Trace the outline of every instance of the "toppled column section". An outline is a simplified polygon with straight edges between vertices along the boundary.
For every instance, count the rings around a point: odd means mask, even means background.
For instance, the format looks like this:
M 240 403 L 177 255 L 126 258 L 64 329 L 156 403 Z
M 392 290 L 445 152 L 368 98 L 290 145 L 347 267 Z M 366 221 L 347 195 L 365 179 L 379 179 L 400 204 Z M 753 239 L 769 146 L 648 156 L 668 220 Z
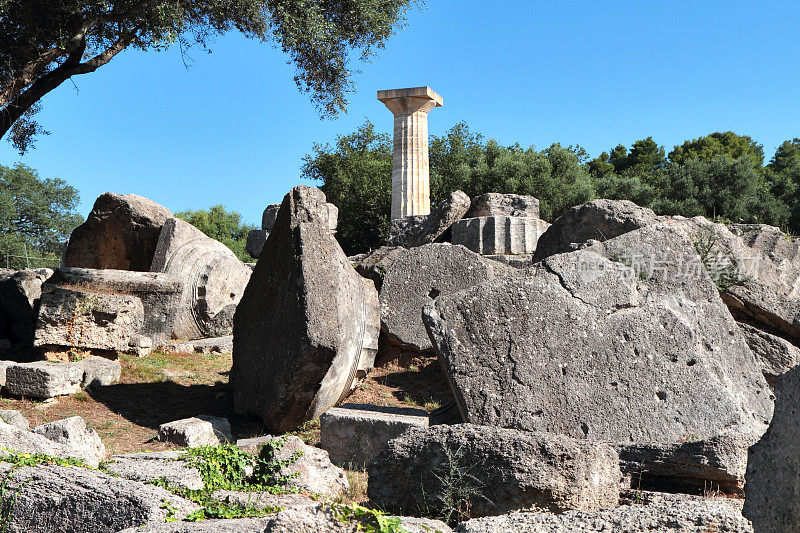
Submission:
M 301 186 L 294 188 L 284 199 L 272 232 L 258 261 L 234 317 L 234 341 L 232 378 L 235 410 L 239 413 L 259 415 L 271 429 L 282 433 L 296 428 L 305 421 L 316 418 L 344 398 L 372 365 L 377 347 L 380 319 L 378 295 L 373 283 L 357 274 L 328 228 L 328 210 L 325 195 L 318 189 Z
M 443 104 L 443 99 L 429 87 L 410 88 L 378 91 L 377 97 L 394 115 L 394 129 L 391 219 L 419 215 L 428 215 L 430 211 L 430 187 L 428 145 L 428 128 L 427 117 L 430 110 Z
M 151 272 L 163 272 L 183 281 L 183 288 L 176 311 L 172 337 L 178 339 L 193 339 L 222 336 L 231 334 L 233 314 L 251 275 L 251 271 L 226 245 L 207 236 L 189 223 L 172 217 L 164 224 L 151 268 Z

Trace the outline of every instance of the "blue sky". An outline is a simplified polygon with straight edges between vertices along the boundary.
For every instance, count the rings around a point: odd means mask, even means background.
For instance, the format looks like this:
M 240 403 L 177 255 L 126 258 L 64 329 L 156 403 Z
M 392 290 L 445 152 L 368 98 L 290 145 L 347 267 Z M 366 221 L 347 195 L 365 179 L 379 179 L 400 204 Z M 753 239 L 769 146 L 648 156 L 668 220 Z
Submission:
M 230 34 L 217 39 L 212 55 L 195 49 L 188 70 L 176 50 L 159 53 L 125 52 L 96 72 L 68 82 L 46 97 L 39 121 L 53 134 L 40 138 L 37 148 L 21 159 L 6 141 L 0 143 L 0 164 L 24 162 L 47 177 L 60 177 L 81 190 L 80 214 L 87 215 L 95 198 L 104 191 L 141 194 L 175 211 L 204 208 L 220 203 L 243 214 L 246 221 L 257 223 L 265 205 L 279 201 L 299 181 L 301 161 L 315 143 L 331 142 L 369 119 L 382 131 L 391 131 L 392 115 L 376 98 L 376 90 L 428 84 L 443 97 L 445 106 L 430 112 L 430 132 L 439 135 L 463 119 L 473 130 L 504 144 L 518 143 L 543 148 L 554 142 L 582 145 L 591 155 L 651 135 L 668 149 L 686 139 L 728 129 L 751 136 L 764 145 L 768 159 L 781 141 L 800 136 L 800 40 L 798 34 L 800 3 L 785 1 L 574 2 L 429 0 L 409 13 L 408 26 L 392 37 L 370 64 L 361 64 L 347 114 L 337 119 L 321 121 L 312 103 L 292 83 L 294 69 L 277 49 Z

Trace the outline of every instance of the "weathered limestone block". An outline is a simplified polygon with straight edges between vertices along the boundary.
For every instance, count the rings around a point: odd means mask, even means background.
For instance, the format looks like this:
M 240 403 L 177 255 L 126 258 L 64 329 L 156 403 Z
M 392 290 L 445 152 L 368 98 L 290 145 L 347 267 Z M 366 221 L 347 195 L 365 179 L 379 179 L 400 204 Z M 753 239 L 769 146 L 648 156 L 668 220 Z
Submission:
M 269 231 L 263 230 L 250 230 L 248 233 L 245 249 L 251 257 L 256 258 L 260 257 L 261 252 L 266 241 L 269 235 Z
M 267 231 L 271 231 L 274 225 L 279 210 L 281 205 L 279 202 L 275 204 L 271 204 L 266 207 L 262 214 L 262 218 L 261 229 Z
M 25 270 L 17 271 L 0 269 L 0 338 L 8 341 L 5 347 L 0 347 L 0 353 L 4 359 L 27 360 L 31 355 L 42 284 L 54 273 L 49 269 Z
M 34 340 L 34 347 L 75 347 L 114 351 L 127 351 L 129 344 L 129 339 L 143 329 L 144 319 L 144 307 L 140 299 L 134 296 L 96 293 L 51 287 L 45 289 L 41 303 Z
M 800 524 L 800 501 L 797 496 L 800 490 L 800 367 L 796 367 L 775 379 L 775 409 L 771 424 L 761 440 L 750 448 L 746 476 L 744 514 L 752 523 L 756 533 L 784 533 L 797 532 Z
M 344 471 L 332 463 L 327 451 L 305 444 L 299 437 L 292 435 L 286 435 L 279 437 L 273 437 L 269 439 L 283 441 L 281 446 L 274 456 L 274 460 L 287 462 L 277 475 L 287 478 L 287 487 L 333 499 L 342 495 L 350 486 Z M 262 454 L 269 453 L 264 449 L 260 449 Z M 295 460 L 289 459 L 299 454 Z
M 96 269 L 110 269 L 144 271 L 150 270 L 162 226 L 172 215 L 168 209 L 146 198 L 131 194 L 122 195 L 108 192 L 98 197 L 86 221 L 72 232 L 63 260 L 63 267 L 76 267 Z
M 113 474 L 122 478 L 145 483 L 164 478 L 170 485 L 182 487 L 192 490 L 202 490 L 205 485 L 199 470 L 191 466 L 181 458 L 186 454 L 182 451 L 165 451 L 161 452 L 143 452 L 113 456 L 106 462 L 106 470 Z
M 424 320 L 466 422 L 564 434 L 575 437 L 640 442 L 677 442 L 691 438 L 704 439 L 731 433 L 761 435 L 772 415 L 771 393 L 757 363 L 704 268 L 686 269 L 700 262 L 692 241 L 681 224 L 670 221 L 637 230 L 579 251 L 549 257 L 524 276 L 513 276 L 490 281 L 454 295 L 441 296 L 424 307 Z
M 388 266 L 398 258 L 405 254 L 405 249 L 402 247 L 382 247 L 368 253 L 350 258 L 356 271 L 364 277 L 373 281 L 377 290 L 380 292 L 386 275 Z
M 97 447 L 74 447 L 67 444 L 50 439 L 43 435 L 1 422 L 0 423 L 0 448 L 9 452 L 34 454 L 41 453 L 54 457 L 64 459 L 70 458 L 83 460 L 86 466 L 96 468 L 99 464 L 99 456 Z M 0 451 L 0 456 L 5 454 Z
M 219 490 L 212 493 L 211 497 L 219 501 L 234 505 L 238 504 L 247 507 L 261 509 L 304 509 L 308 508 L 313 509 L 318 509 L 323 506 L 320 502 L 305 495 L 297 493 L 275 494 L 268 492 L 263 492 Z
M 203 446 L 216 446 L 233 441 L 230 423 L 227 418 L 215 417 L 207 415 L 198 415 L 194 417 L 161 424 L 159 428 L 157 439 L 163 442 L 171 442 L 180 446 L 192 448 Z
M 734 500 L 723 498 L 710 498 L 675 494 L 653 493 L 642 491 L 635 491 L 626 504 L 615 508 L 589 511 L 575 510 L 559 514 L 532 512 L 512 513 L 504 516 L 477 518 L 459 524 L 455 531 L 459 533 L 503 533 L 507 532 L 526 533 L 637 533 L 648 532 L 671 533 L 705 533 L 714 532 L 737 533 L 753 533 L 753 528 L 741 514 L 739 504 Z
M 386 446 L 389 441 L 399 436 L 412 427 L 428 427 L 428 413 L 422 409 L 387 407 L 349 403 L 331 409 L 320 417 L 320 447 L 328 452 L 332 462 L 341 466 L 366 464 L 378 455 Z
M 476 253 L 487 255 L 504 254 L 531 254 L 536 250 L 538 240 L 548 227 L 548 223 L 537 218 L 512 217 L 504 216 L 493 216 L 489 217 L 467 218 L 455 222 L 452 227 L 452 244 L 461 244 Z
M 119 533 L 297 533 L 355 533 L 376 528 L 376 523 L 354 517 L 345 518 L 329 507 L 312 502 L 316 505 L 281 505 L 284 509 L 272 516 L 260 518 L 228 519 L 219 519 L 196 522 L 172 522 L 164 524 L 156 524 L 127 529 Z M 399 519 L 401 531 L 405 533 L 452 533 L 451 529 L 441 521 L 414 517 L 390 517 Z M 298 499 L 297 495 L 263 495 L 263 501 L 283 502 Z M 257 499 L 256 505 L 261 505 L 262 499 Z
M 652 486 L 653 490 L 666 486 L 672 491 L 719 490 L 726 493 L 740 494 L 744 485 L 748 447 L 754 443 L 755 437 L 740 435 L 724 435 L 708 439 L 674 443 L 625 443 L 611 444 L 619 453 L 622 472 L 629 479 L 631 488 L 647 489 Z
M 433 209 L 430 214 L 411 216 L 393 219 L 390 225 L 387 246 L 400 246 L 408 248 L 432 243 L 441 236 L 457 221 L 462 218 L 469 208 L 471 199 L 463 192 L 458 190 L 451 193 L 449 197 Z
M 74 365 L 83 370 L 84 375 L 81 386 L 84 389 L 111 385 L 119 381 L 121 374 L 121 365 L 119 361 L 97 356 L 93 356 L 73 363 Z
M 761 364 L 763 374 L 769 383 L 773 382 L 776 377 L 800 364 L 800 349 L 789 341 L 744 323 L 738 323 L 748 345 Z
M 373 283 L 359 276 L 330 232 L 327 222 L 328 212 L 324 194 L 316 188 L 296 187 L 285 197 L 272 233 L 258 262 L 235 315 L 232 378 L 235 408 L 238 413 L 259 415 L 271 430 L 284 432 L 294 429 L 307 420 L 316 418 L 345 397 L 372 366 L 377 348 L 380 315 L 378 297 Z
M 29 430 L 30 426 L 28 421 L 19 411 L 15 410 L 7 409 L 9 410 L 0 410 L 0 419 L 7 424 L 11 425 L 19 429 L 24 430 Z
M 41 361 L 39 362 L 14 364 L 6 368 L 6 382 L 5 389 L 9 394 L 33 398 L 51 398 L 56 396 L 72 394 L 80 391 L 84 375 L 84 370 L 72 364 Z
M 5 388 L 6 382 L 6 374 L 7 368 L 18 363 L 15 361 L 0 360 L 0 386 Z
M 428 142 L 428 114 L 431 109 L 444 105 L 442 97 L 428 87 L 410 88 L 378 91 L 377 98 L 394 114 L 394 124 L 391 219 L 417 215 L 428 215 L 430 211 L 430 188 Z
M 48 423 L 34 427 L 31 432 L 41 435 L 54 442 L 65 445 L 75 450 L 81 457 L 90 458 L 91 464 L 98 464 L 106 458 L 106 452 L 105 447 L 96 431 L 87 427 L 83 419 L 79 415 L 69 418 Z
M 172 218 L 165 222 L 160 236 L 151 268 L 151 272 L 163 272 L 183 281 L 183 288 L 177 308 L 172 333 L 172 338 L 187 339 L 224 336 L 231 333 L 233 314 L 251 275 L 251 269 L 240 261 L 227 246 L 207 236 L 190 224 L 180 219 Z
M 113 532 L 134 526 L 151 523 L 162 523 L 169 517 L 179 520 L 199 507 L 194 503 L 181 498 L 162 488 L 119 478 L 94 470 L 77 467 L 44 466 L 20 467 L 12 470 L 12 465 L 0 462 L 0 474 L 9 476 L 6 497 L 13 497 L 7 524 L 9 533 L 95 532 L 100 533 Z
M 391 343 L 419 351 L 431 350 L 432 346 L 422 321 L 422 309 L 424 305 L 441 295 L 449 295 L 494 278 L 493 270 L 476 254 L 461 246 L 446 244 L 430 244 L 406 250 L 388 263 L 384 262 L 385 274 L 380 294 L 381 312 L 381 326 Z
M 409 512 L 415 509 L 442 510 L 445 479 L 453 467 L 466 471 L 471 478 L 461 478 L 461 483 L 471 483 L 484 497 L 470 497 L 470 516 L 496 515 L 519 509 L 535 509 L 561 512 L 571 509 L 596 509 L 618 505 L 620 473 L 617 453 L 609 445 L 552 434 L 522 432 L 514 430 L 464 424 L 453 426 L 441 425 L 428 428 L 413 428 L 388 443 L 388 447 L 368 466 L 369 477 L 368 494 L 372 502 L 391 512 Z
M 487 217 L 516 217 L 539 218 L 540 214 L 539 209 L 539 203 L 538 199 L 532 196 L 512 194 L 487 193 L 473 199 L 469 211 L 466 213 L 465 218 Z
M 641 207 L 628 200 L 616 200 L 598 199 L 571 208 L 557 219 L 540 238 L 534 258 L 535 262 L 554 254 L 571 251 L 577 248 L 580 244 L 590 240 L 604 241 L 657 222 L 661 219 L 650 209 Z

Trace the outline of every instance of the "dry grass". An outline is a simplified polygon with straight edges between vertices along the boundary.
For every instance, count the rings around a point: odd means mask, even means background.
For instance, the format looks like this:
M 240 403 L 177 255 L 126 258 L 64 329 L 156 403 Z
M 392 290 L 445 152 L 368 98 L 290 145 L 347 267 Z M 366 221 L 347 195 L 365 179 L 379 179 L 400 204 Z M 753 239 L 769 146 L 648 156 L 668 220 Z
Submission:
M 182 354 L 166 354 L 155 352 L 144 358 L 121 356 L 122 374 L 118 384 L 43 401 L 12 397 L 0 397 L 0 409 L 17 409 L 28 419 L 32 426 L 73 416 L 80 416 L 101 436 L 109 455 L 147 450 L 154 451 L 175 448 L 172 444 L 155 441 L 159 424 L 200 414 L 228 417 L 238 438 L 265 434 L 265 428 L 256 420 L 235 415 L 228 376 L 232 363 L 232 355 Z M 397 406 L 421 406 L 429 410 L 450 397 L 446 381 L 435 359 L 423 358 L 404 367 L 393 361 L 373 370 L 360 388 L 346 400 L 350 402 Z M 293 432 L 310 445 L 319 445 L 319 422 L 312 421 Z M 364 481 L 362 493 L 366 490 Z

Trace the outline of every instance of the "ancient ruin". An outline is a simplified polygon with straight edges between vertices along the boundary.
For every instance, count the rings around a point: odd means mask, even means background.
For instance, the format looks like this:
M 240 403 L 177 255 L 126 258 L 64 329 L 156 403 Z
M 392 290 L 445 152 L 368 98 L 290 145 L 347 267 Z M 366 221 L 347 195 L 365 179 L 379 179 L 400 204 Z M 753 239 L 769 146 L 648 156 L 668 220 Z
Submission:
M 443 99 L 429 87 L 418 87 L 414 88 L 385 90 L 378 91 L 377 97 L 394 115 L 394 133 L 392 182 L 392 197 L 391 218 L 395 219 L 409 216 L 426 215 L 430 214 L 430 186 L 428 144 L 428 113 L 432 109 L 443 105 Z

